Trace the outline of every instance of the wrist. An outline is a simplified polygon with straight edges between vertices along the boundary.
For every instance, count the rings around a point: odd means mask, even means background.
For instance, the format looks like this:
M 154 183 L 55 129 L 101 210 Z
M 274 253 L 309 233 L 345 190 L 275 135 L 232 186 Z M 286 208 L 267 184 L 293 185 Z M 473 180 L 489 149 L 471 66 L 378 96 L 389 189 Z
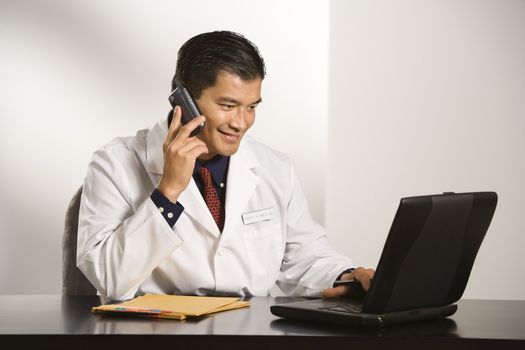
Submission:
M 178 191 L 170 188 L 166 186 L 162 186 L 162 184 L 157 187 L 157 189 L 158 191 L 167 198 L 173 203 L 175 203 L 178 201 L 178 197 L 180 196 L 181 191 Z
M 341 280 L 344 275 L 346 274 L 350 274 L 351 273 L 356 269 L 354 268 L 351 268 L 347 269 L 340 273 L 337 278 L 336 281 Z M 334 288 L 335 286 L 335 282 L 333 286 Z

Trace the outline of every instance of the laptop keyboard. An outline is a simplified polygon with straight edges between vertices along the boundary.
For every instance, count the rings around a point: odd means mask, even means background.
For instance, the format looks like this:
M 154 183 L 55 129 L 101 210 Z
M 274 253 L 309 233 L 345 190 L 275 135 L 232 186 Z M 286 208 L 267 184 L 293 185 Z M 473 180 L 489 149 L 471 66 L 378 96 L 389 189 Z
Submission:
M 348 313 L 356 314 L 362 312 L 362 308 L 360 305 L 350 304 L 338 304 L 338 305 L 327 307 L 323 307 L 318 309 L 325 310 L 334 311 Z

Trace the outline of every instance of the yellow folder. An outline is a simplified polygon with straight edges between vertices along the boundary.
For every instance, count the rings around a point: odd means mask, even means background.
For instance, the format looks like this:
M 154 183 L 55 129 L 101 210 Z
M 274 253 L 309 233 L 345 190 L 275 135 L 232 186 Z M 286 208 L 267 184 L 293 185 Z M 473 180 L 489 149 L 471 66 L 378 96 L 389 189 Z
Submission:
M 217 312 L 250 306 L 248 301 L 241 301 L 235 297 L 214 297 L 192 296 L 168 295 L 159 295 L 147 294 L 119 304 L 109 304 L 91 308 L 94 313 L 101 313 L 122 314 L 183 320 L 187 317 L 206 315 Z

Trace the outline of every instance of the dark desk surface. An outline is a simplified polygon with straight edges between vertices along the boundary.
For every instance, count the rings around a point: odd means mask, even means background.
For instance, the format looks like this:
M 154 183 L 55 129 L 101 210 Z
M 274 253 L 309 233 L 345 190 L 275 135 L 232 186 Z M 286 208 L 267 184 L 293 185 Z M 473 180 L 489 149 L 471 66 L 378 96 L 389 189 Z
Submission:
M 216 349 L 292 349 L 298 346 L 302 349 L 318 349 L 322 346 L 356 346 L 360 349 L 419 348 L 429 349 L 448 348 L 472 348 L 525 349 L 525 301 L 473 300 L 461 300 L 456 314 L 447 319 L 382 328 L 362 329 L 284 320 L 272 315 L 269 310 L 270 305 L 295 300 L 290 298 L 252 298 L 250 308 L 228 311 L 204 317 L 182 321 L 155 319 L 119 318 L 95 315 L 90 312 L 91 307 L 101 304 L 98 297 L 68 297 L 56 295 L 0 295 L 0 348 L 60 348 L 97 350 L 107 348 L 150 348 L 158 346 L 190 350 L 206 347 Z

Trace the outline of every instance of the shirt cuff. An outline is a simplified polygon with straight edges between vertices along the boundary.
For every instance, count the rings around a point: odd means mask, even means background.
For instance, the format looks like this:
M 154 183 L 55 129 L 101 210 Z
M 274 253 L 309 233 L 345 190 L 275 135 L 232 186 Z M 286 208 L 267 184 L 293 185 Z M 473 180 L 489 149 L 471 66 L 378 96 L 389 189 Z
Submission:
M 184 207 L 179 202 L 173 203 L 157 189 L 155 189 L 150 196 L 151 199 L 168 224 L 173 227 L 184 210 Z
M 348 269 L 347 269 L 340 273 L 337 278 L 336 281 L 340 280 L 343 275 L 349 273 L 350 273 L 356 269 L 354 268 L 350 268 Z M 335 282 L 333 286 L 334 288 L 335 286 Z

